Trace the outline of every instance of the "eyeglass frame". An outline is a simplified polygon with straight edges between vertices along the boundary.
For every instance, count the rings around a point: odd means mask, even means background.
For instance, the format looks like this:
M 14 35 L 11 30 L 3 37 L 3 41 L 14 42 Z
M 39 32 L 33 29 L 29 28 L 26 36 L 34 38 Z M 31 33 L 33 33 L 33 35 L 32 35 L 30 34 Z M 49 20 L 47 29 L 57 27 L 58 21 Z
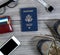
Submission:
M 0 14 L 0 15 L 4 14 L 6 10 L 6 6 L 10 8 L 15 8 L 13 7 L 17 6 L 18 3 L 18 0 L 10 0 L 5 3 L 1 5 L 0 4 L 0 8 L 3 8 L 5 10 L 1 13 Z M 12 3 L 13 2 L 17 2 L 15 5 L 15 6 L 12 7 L 8 6 L 11 2 Z

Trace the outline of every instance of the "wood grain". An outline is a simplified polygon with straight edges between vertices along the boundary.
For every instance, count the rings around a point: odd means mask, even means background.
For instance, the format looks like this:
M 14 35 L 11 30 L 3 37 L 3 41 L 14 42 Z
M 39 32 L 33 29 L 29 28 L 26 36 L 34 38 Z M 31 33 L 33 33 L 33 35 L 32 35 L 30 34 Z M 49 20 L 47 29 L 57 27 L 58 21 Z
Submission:
M 42 20 L 51 19 L 60 19 L 60 0 L 44 0 L 49 4 L 50 4 L 55 8 L 53 12 L 52 13 L 46 12 L 45 8 L 36 0 L 19 0 L 18 5 L 17 7 L 10 9 L 12 8 L 5 7 L 7 8 L 5 14 L 2 15 L 7 15 L 11 16 L 12 22 L 13 26 L 12 24 L 14 31 L 15 32 L 3 34 L 0 34 L 0 46 L 13 35 L 17 37 L 16 38 L 20 41 L 21 41 L 21 46 L 20 46 L 12 53 L 10 54 L 13 55 L 40 55 L 40 52 L 39 54 L 36 48 L 36 44 L 33 44 L 37 42 L 32 40 L 34 39 L 33 38 L 36 36 L 45 35 L 51 35 L 51 33 L 50 33 L 48 28 L 46 26 Z M 21 8 L 23 8 L 24 7 L 37 7 L 37 11 L 38 15 L 37 13 L 38 17 L 38 31 L 37 31 L 33 32 L 35 31 L 31 32 L 21 32 L 21 20 L 19 12 Z M 27 35 L 27 33 L 28 33 L 28 34 Z M 37 39 L 37 41 L 38 41 L 38 40 Z

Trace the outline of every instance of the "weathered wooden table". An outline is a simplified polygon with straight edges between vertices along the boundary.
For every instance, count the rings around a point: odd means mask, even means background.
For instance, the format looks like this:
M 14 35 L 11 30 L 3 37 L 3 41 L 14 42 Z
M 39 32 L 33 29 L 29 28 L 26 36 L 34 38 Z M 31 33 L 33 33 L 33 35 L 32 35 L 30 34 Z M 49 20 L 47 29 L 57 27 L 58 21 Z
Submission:
M 12 24 L 14 31 L 15 32 L 3 34 L 0 34 L 0 46 L 13 35 L 16 36 L 17 39 L 21 42 L 21 46 L 20 46 L 12 53 L 10 54 L 13 55 L 40 55 L 37 50 L 36 48 L 36 44 L 34 43 L 37 42 L 32 39 L 36 36 L 45 35 L 47 35 L 45 34 L 51 35 L 51 34 L 46 26 L 43 22 L 42 20 L 47 19 L 60 19 L 60 0 L 45 0 L 47 3 L 52 5 L 55 9 L 52 13 L 46 12 L 46 11 L 42 5 L 36 0 L 19 0 L 18 6 L 14 8 L 11 9 L 7 7 L 7 9 L 5 13 L 5 14 L 2 15 L 7 15 L 11 16 L 12 22 L 13 26 Z M 37 7 L 38 13 L 37 11 L 38 15 L 38 31 L 34 32 L 35 31 L 31 32 L 21 32 L 21 22 L 20 13 L 19 15 L 20 8 L 24 8 L 22 7 Z

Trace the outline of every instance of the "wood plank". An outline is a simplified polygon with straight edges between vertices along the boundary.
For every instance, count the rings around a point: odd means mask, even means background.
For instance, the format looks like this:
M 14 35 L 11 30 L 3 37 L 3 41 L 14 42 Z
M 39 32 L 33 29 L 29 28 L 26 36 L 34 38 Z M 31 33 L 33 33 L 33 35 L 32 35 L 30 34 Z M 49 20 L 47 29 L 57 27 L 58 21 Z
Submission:
M 59 19 L 60 19 L 60 0 L 45 0 L 47 3 L 52 5 L 55 9 L 52 13 L 46 12 L 45 8 L 36 0 L 22 0 L 24 1 L 20 0 L 19 0 L 18 5 L 19 6 L 15 6 L 17 7 L 10 9 L 12 8 L 5 7 L 7 8 L 5 14 L 2 15 L 7 15 L 11 16 L 12 22 L 13 26 L 12 24 L 14 31 L 14 32 L 4 34 L 0 34 L 0 46 L 6 41 L 13 35 L 16 36 L 17 39 L 21 42 L 21 46 L 18 47 L 15 51 L 10 54 L 11 55 L 40 55 L 40 54 L 37 50 L 36 46 L 38 41 L 42 38 L 44 37 L 36 37 L 34 36 L 39 36 L 43 35 L 43 36 L 47 35 L 51 35 L 51 34 L 49 30 L 45 24 L 43 23 L 46 22 L 52 22 L 50 21 L 52 20 L 49 21 L 49 19 Z M 38 31 L 32 32 L 21 32 L 21 20 L 20 13 L 19 12 L 21 8 L 23 8 L 24 7 L 37 7 L 38 12 L 37 10 L 38 15 L 37 13 L 38 17 Z M 48 20 L 46 21 L 45 19 L 46 19 Z M 45 21 L 43 22 L 44 19 Z M 53 20 L 51 21 L 55 21 Z M 28 33 L 28 34 L 27 35 L 27 33 Z

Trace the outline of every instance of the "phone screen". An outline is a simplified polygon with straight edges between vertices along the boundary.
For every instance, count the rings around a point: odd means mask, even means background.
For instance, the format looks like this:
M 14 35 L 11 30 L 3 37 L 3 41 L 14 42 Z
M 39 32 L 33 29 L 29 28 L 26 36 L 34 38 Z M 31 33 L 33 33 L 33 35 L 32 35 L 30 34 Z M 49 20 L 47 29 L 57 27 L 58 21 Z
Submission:
M 18 46 L 13 39 L 10 39 L 0 50 L 4 55 L 8 55 L 13 49 L 14 51 L 14 48 Z

